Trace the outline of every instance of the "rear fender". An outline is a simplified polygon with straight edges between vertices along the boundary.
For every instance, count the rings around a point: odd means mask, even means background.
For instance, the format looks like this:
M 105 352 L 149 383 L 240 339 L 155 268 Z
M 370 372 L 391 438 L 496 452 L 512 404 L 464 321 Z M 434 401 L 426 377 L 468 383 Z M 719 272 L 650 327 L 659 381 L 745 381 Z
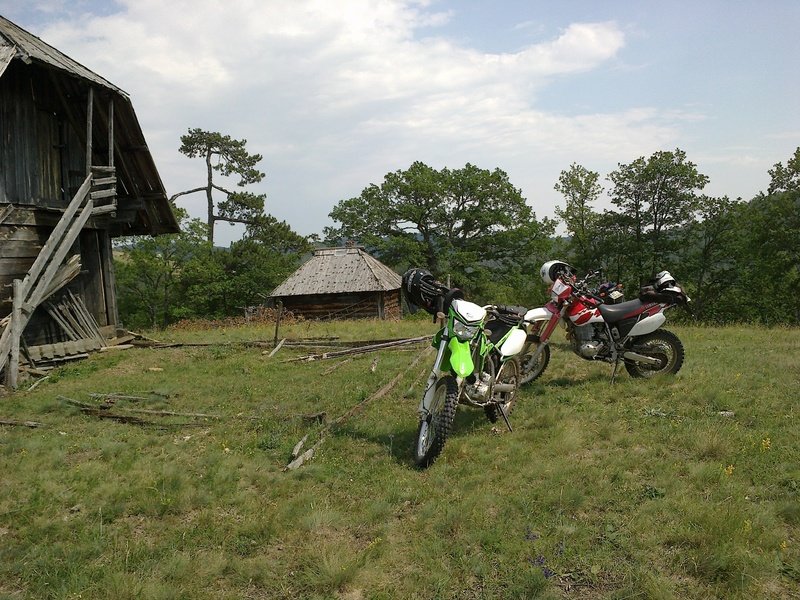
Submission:
M 653 315 L 643 318 L 635 324 L 628 334 L 629 337 L 634 337 L 648 334 L 660 328 L 666 321 L 666 317 L 663 312 L 659 312 Z

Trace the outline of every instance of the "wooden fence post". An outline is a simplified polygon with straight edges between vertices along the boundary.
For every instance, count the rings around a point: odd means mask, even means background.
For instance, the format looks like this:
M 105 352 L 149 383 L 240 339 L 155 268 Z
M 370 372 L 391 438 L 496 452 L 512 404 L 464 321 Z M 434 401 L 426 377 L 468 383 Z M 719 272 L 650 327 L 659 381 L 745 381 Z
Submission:
M 9 326 L 11 331 L 11 346 L 9 359 L 6 370 L 6 386 L 13 390 L 17 388 L 17 384 L 19 365 L 20 339 L 22 332 L 22 317 L 21 308 L 22 304 L 21 281 L 14 278 L 13 283 L 12 310 Z
M 276 317 L 276 323 L 275 328 L 274 341 L 273 346 L 277 346 L 278 342 L 279 332 L 279 327 L 283 311 L 283 303 L 280 299 L 276 303 L 277 312 Z

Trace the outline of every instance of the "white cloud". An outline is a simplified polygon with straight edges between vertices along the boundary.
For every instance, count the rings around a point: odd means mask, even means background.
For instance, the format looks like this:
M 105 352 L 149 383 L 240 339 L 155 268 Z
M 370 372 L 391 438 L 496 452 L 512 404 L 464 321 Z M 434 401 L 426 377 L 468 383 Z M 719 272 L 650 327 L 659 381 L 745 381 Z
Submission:
M 568 24 L 557 37 L 507 53 L 485 53 L 434 34 L 452 16 L 426 1 L 398 0 L 241 0 L 224 3 L 208 0 L 123 0 L 121 12 L 56 23 L 36 34 L 130 93 L 169 193 L 196 186 L 203 176 L 201 167 L 177 154 L 178 137 L 193 126 L 247 138 L 250 151 L 262 153 L 267 179 L 262 185 L 273 212 L 304 234 L 321 230 L 334 203 L 418 159 L 436 166 L 459 167 L 468 161 L 486 168 L 503 167 L 530 198 L 551 190 L 559 171 L 574 161 L 586 160 L 592 169 L 605 168 L 604 157 L 618 159 L 671 146 L 676 138 L 674 120 L 663 121 L 656 109 L 626 109 L 615 113 L 562 116 L 536 108 L 536 94 L 554 78 L 595 70 L 615 58 L 625 46 L 625 35 L 615 22 Z M 188 199 L 185 204 L 200 217 L 201 202 Z

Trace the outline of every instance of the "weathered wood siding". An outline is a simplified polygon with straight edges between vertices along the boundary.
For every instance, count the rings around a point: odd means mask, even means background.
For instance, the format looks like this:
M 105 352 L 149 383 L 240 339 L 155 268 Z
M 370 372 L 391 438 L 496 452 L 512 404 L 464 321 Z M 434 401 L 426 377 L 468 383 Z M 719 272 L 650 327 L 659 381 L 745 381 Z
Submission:
M 400 318 L 400 303 L 399 290 L 386 292 L 368 292 L 344 294 L 323 294 L 290 296 L 279 298 L 283 303 L 285 309 L 308 319 L 350 319 L 373 318 Z
M 64 208 L 86 175 L 85 159 L 81 142 L 67 123 L 63 108 L 53 85 L 45 85 L 51 79 L 41 69 L 25 68 L 15 61 L 7 69 L 0 81 L 0 182 L 0 203 L 47 208 Z

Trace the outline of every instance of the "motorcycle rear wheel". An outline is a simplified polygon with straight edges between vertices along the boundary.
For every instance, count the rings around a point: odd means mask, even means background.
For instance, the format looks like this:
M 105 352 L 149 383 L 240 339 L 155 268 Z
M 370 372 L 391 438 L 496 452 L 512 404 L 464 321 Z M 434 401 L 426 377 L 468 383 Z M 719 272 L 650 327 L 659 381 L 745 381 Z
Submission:
M 500 370 L 496 379 L 496 383 L 510 384 L 514 385 L 514 389 L 509 392 L 497 392 L 493 393 L 492 401 L 484 407 L 485 413 L 489 421 L 493 423 L 497 422 L 500 417 L 501 419 L 500 406 L 507 416 L 510 415 L 516 403 L 520 381 L 520 369 L 518 361 L 514 358 L 502 364 Z
M 651 365 L 625 360 L 625 367 L 628 373 L 635 378 L 648 378 L 662 374 L 676 374 L 682 366 L 685 356 L 683 345 L 679 338 L 673 333 L 667 330 L 660 329 L 651 333 L 635 339 L 631 345 L 630 350 L 649 357 L 655 358 L 660 361 L 660 365 Z
M 417 466 L 423 468 L 430 466 L 440 454 L 451 430 L 458 402 L 459 389 L 455 378 L 451 376 L 446 376 L 437 381 L 429 414 L 420 421 L 414 448 L 414 459 Z
M 536 345 L 530 344 L 524 349 L 519 358 L 520 366 L 520 385 L 525 385 L 537 379 L 545 370 L 549 363 L 550 357 L 550 349 L 549 345 L 545 345 L 535 363 L 533 359 L 533 355 L 537 348 Z

